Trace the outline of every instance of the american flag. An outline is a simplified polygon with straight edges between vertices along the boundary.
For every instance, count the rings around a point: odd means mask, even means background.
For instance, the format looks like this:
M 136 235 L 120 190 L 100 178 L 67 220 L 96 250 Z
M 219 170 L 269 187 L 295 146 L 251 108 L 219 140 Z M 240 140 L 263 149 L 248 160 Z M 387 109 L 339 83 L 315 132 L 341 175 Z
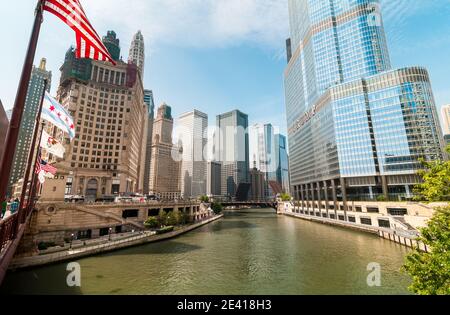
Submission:
M 108 61 L 115 65 L 116 64 L 98 35 L 94 28 L 93 28 L 86 15 L 79 0 L 45 0 L 43 4 L 43 10 L 50 12 L 59 18 L 71 28 L 75 31 L 77 44 L 76 57 L 79 58 L 86 58 L 103 61 Z
M 52 175 L 56 175 L 57 170 L 58 169 L 49 164 L 45 161 L 41 159 L 40 160 L 40 155 L 37 164 L 39 164 L 40 165 L 36 165 L 35 170 L 38 175 L 41 172 L 49 173 Z
M 35 173 L 38 174 L 40 173 L 41 169 L 41 152 L 39 152 L 36 160 L 35 169 Z

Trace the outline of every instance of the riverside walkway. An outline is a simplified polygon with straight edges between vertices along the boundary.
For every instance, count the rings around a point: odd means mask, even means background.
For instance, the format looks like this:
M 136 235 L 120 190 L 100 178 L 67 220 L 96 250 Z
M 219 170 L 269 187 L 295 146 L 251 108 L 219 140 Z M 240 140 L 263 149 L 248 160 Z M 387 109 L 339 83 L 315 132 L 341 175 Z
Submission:
M 223 215 L 218 215 L 190 225 L 177 228 L 173 231 L 168 233 L 158 235 L 153 231 L 147 231 L 135 233 L 115 238 L 110 241 L 105 239 L 99 239 L 97 244 L 95 244 L 95 239 L 85 246 L 78 243 L 76 244 L 72 244 L 72 248 L 68 248 L 64 247 L 57 251 L 54 249 L 49 249 L 50 252 L 54 250 L 54 252 L 41 255 L 18 258 L 15 258 L 10 264 L 9 269 L 14 270 L 24 268 L 33 267 L 71 260 L 117 250 L 129 247 L 141 245 L 148 243 L 156 242 L 176 237 L 219 219 L 223 217 Z

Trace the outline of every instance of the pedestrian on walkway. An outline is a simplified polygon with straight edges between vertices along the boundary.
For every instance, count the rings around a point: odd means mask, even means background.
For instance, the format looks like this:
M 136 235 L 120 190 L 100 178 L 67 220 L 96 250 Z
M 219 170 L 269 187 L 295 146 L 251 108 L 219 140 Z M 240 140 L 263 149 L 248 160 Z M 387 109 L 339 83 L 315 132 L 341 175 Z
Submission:
M 19 204 L 19 199 L 17 198 L 11 203 L 10 212 L 11 210 L 11 215 L 12 215 L 18 210 Z
M 8 204 L 6 200 L 2 202 L 1 207 L 1 218 L 2 220 L 5 216 L 5 214 L 7 210 L 7 204 Z

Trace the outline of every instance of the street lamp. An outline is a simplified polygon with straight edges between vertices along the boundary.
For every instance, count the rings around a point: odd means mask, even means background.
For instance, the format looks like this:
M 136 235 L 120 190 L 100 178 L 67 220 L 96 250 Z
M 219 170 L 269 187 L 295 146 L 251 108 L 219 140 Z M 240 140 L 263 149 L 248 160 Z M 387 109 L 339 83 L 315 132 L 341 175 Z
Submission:
M 69 250 L 70 249 L 71 251 L 72 247 L 72 243 L 74 239 L 74 235 L 75 236 L 72 232 L 71 237 Z
M 111 238 L 112 228 L 109 228 L 109 241 L 111 241 Z

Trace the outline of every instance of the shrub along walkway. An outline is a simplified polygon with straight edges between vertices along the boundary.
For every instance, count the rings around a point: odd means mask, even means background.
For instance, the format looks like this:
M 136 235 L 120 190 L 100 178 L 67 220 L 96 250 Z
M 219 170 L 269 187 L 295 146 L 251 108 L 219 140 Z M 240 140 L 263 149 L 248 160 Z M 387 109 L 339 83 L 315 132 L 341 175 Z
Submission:
M 176 237 L 182 234 L 186 233 L 223 217 L 223 215 L 218 215 L 193 224 L 177 228 L 173 231 L 168 233 L 156 235 L 156 232 L 152 231 L 147 231 L 136 236 L 136 232 L 129 237 L 110 241 L 95 245 L 89 245 L 77 248 L 55 252 L 49 254 L 26 257 L 17 258 L 12 261 L 8 269 L 14 270 L 24 268 L 34 267 L 66 261 L 72 261 L 84 257 L 90 256 L 134 246 L 142 245 L 148 243 L 156 242 Z

